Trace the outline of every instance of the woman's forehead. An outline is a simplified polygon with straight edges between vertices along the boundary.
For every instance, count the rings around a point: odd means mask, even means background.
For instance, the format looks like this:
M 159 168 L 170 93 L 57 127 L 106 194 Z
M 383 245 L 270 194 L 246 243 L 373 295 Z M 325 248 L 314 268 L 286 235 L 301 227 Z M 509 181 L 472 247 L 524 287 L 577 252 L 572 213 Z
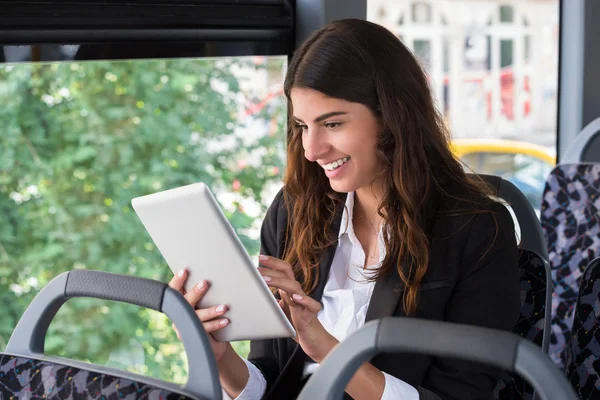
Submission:
M 300 88 L 293 88 L 290 94 L 292 106 L 295 115 L 297 114 L 325 113 L 331 109 L 335 108 L 335 111 L 343 110 L 351 113 L 359 104 L 350 102 L 342 99 L 328 96 L 314 89 Z

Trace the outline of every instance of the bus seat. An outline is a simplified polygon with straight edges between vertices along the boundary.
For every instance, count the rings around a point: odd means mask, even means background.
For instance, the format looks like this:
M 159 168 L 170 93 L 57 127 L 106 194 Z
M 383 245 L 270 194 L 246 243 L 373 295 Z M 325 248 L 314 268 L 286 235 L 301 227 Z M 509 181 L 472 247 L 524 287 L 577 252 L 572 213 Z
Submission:
M 574 141 L 569 147 L 565 154 L 561 159 L 561 163 L 567 164 L 574 163 L 580 163 L 585 162 L 596 163 L 600 162 L 600 118 L 597 118 L 592 121 L 576 136 Z
M 522 248 L 533 251 L 548 260 L 548 253 L 546 241 L 539 219 L 531 204 L 521 191 L 512 183 L 498 176 L 482 174 L 476 175 L 487 183 L 494 193 L 508 204 L 512 210 L 520 231 L 519 235 Z M 472 173 L 467 175 L 474 176 Z
M 551 340 L 549 353 L 554 362 L 560 367 L 564 366 L 564 349 L 569 339 L 574 307 L 583 270 L 594 258 L 600 255 L 600 164 L 580 163 L 578 164 L 561 164 L 555 167 L 547 178 L 542 201 L 540 218 L 548 246 L 552 280 L 555 290 L 552 297 L 552 319 Z
M 521 246 L 519 257 L 520 287 L 521 299 L 521 311 L 513 332 L 518 335 L 531 341 L 540 347 L 543 352 L 547 352 L 549 344 L 551 295 L 552 291 L 550 276 L 550 268 L 547 258 L 547 248 L 540 222 L 530 203 L 517 187 L 510 182 L 497 176 L 480 174 L 479 176 L 487 183 L 497 196 L 506 202 L 514 212 L 520 230 Z M 533 399 L 534 393 L 533 388 L 517 374 L 511 374 L 507 372 L 500 380 L 494 392 L 494 399 L 502 400 Z
M 571 338 L 565 351 L 566 357 L 566 374 L 574 389 L 582 399 L 600 398 L 600 310 L 598 306 L 600 299 L 600 257 L 593 260 L 587 267 L 582 276 L 580 288 L 575 307 Z
M 208 338 L 197 316 L 181 294 L 161 282 L 129 276 L 88 270 L 73 270 L 57 276 L 40 291 L 26 310 L 12 333 L 4 353 L 0 353 L 0 399 L 57 399 L 163 399 L 167 400 L 184 399 L 208 400 L 223 399 L 215 361 Z M 90 297 L 123 302 L 153 309 L 165 313 L 179 329 L 187 355 L 189 376 L 186 385 L 180 385 L 111 368 L 68 359 L 44 356 L 44 343 L 47 330 L 52 320 L 64 302 L 73 297 Z
M 519 265 L 521 277 L 521 292 L 522 304 L 520 318 L 514 332 L 533 341 L 542 347 L 544 352 L 548 351 L 550 340 L 551 297 L 553 290 L 552 283 L 550 279 L 551 273 L 546 242 L 540 221 L 530 203 L 517 187 L 507 180 L 496 176 L 480 174 L 479 177 L 485 181 L 500 198 L 507 202 L 513 211 L 520 228 L 520 246 Z
M 550 326 L 550 294 L 552 290 L 548 290 L 549 280 L 549 262 L 534 251 L 523 249 L 520 252 L 519 262 L 521 309 L 519 318 L 512 332 L 538 345 L 545 354 L 548 350 Z M 525 380 L 518 375 L 505 372 L 494 391 L 494 400 L 517 400 L 534 399 L 534 390 Z

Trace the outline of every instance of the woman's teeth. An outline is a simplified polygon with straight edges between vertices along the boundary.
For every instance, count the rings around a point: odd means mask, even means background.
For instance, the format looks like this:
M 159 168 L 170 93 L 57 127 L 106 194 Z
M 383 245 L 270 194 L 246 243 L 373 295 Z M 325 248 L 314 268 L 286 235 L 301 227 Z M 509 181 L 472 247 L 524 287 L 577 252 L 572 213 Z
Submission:
M 350 157 L 345 157 L 341 159 L 325 165 L 322 167 L 327 170 L 334 170 L 338 168 L 349 160 Z

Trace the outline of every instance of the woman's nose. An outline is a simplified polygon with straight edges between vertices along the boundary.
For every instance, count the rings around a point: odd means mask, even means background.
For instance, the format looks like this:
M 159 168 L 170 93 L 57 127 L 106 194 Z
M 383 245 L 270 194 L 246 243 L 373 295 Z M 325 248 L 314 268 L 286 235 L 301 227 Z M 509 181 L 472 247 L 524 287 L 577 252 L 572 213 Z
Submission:
M 327 152 L 330 146 L 326 142 L 321 135 L 316 134 L 316 132 L 312 132 L 308 131 L 308 132 L 304 134 L 303 141 L 303 145 L 305 152 L 305 158 L 310 161 L 314 162 L 321 158 L 321 156 Z

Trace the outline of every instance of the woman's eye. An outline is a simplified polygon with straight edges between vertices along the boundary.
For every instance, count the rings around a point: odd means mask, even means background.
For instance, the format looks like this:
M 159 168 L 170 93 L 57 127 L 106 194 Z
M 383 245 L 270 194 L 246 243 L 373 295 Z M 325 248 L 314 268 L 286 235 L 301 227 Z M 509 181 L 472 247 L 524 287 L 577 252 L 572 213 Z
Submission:
M 307 126 L 305 125 L 296 123 L 295 126 L 297 129 L 301 129 L 303 131 L 307 129 Z
M 340 126 L 341 126 L 342 123 L 340 122 L 328 122 L 330 123 L 325 123 L 325 127 L 330 129 L 334 129 Z

